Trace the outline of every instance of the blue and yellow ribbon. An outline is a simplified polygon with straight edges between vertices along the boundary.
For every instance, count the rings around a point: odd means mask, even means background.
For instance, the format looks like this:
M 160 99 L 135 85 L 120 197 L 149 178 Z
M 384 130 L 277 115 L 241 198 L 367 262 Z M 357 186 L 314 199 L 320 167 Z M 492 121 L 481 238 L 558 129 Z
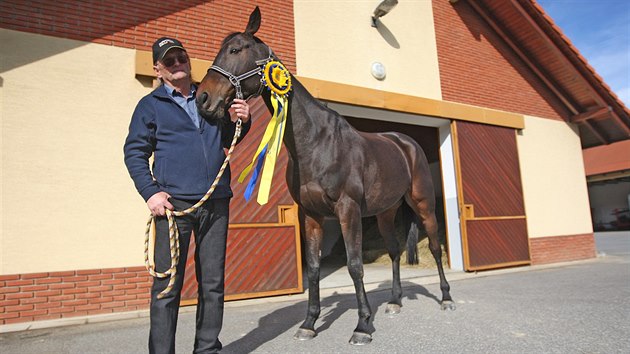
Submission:
M 261 177 L 257 200 L 260 205 L 264 205 L 268 202 L 276 161 L 280 151 L 286 126 L 288 114 L 288 93 L 291 87 L 291 79 L 288 71 L 279 61 L 270 61 L 265 66 L 263 70 L 263 83 L 271 92 L 271 101 L 273 108 L 273 114 L 267 126 L 263 137 L 251 162 L 241 173 L 238 180 L 241 184 L 254 167 L 254 170 L 246 188 L 244 196 L 248 202 L 254 190 L 259 176 Z M 262 176 L 260 172 L 262 169 Z

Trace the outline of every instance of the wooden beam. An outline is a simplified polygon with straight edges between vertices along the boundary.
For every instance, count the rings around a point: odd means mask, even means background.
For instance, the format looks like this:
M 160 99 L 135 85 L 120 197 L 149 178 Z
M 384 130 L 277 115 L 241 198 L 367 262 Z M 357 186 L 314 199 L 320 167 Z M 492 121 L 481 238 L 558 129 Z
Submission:
M 582 123 L 586 121 L 596 119 L 608 115 L 613 118 L 613 121 L 624 131 L 626 135 L 630 136 L 630 127 L 622 121 L 622 120 L 614 111 L 610 105 L 605 107 L 597 107 L 571 117 L 570 121 L 573 123 Z M 611 143 L 608 140 L 607 143 Z
M 578 123 L 591 119 L 595 118 L 600 117 L 612 111 L 612 109 L 609 105 L 605 107 L 597 107 L 581 113 L 575 115 L 569 120 L 573 123 Z
M 298 76 L 297 78 L 315 98 L 328 101 L 353 105 L 435 117 L 474 122 L 518 129 L 525 129 L 524 116 L 519 114 L 469 105 L 446 101 L 437 100 L 361 87 Z
M 584 120 L 581 124 L 581 125 L 586 127 L 589 131 L 590 130 L 593 135 L 603 144 L 609 144 L 610 142 L 602 135 L 597 130 L 591 123 L 589 120 Z
M 517 55 L 527 66 L 560 100 L 569 110 L 573 115 L 578 114 L 579 110 L 574 105 L 558 87 L 549 79 L 547 77 L 533 62 L 514 42 L 511 38 L 500 25 L 496 23 L 483 7 L 478 4 L 476 0 L 469 0 L 468 2 L 471 6 L 492 28 L 500 37 Z
M 581 117 L 582 113 L 572 117 L 571 121 L 576 122 L 584 120 L 599 118 L 607 114 L 611 117 L 614 122 L 624 131 L 626 135 L 630 136 L 630 126 L 628 126 L 607 102 L 606 97 L 589 82 L 589 77 L 574 64 L 559 48 L 540 26 L 528 13 L 523 7 L 519 1 L 515 0 L 510 0 L 512 4 L 530 24 L 534 29 L 546 43 L 549 49 L 569 67 L 573 69 L 579 79 L 581 79 L 590 92 L 593 99 L 598 105 L 604 107 L 607 111 L 596 112 L 596 115 Z M 597 75 L 582 58 L 580 54 L 576 52 L 577 59 L 584 62 L 584 66 L 588 68 L 593 76 L 590 78 L 598 81 L 603 81 Z M 613 98 L 613 101 L 619 102 Z
M 611 180 L 613 179 L 626 178 L 630 177 L 630 170 L 624 170 L 622 171 L 618 171 L 591 176 L 587 176 L 587 183 L 597 182 Z
M 538 24 L 527 12 L 517 0 L 510 0 L 511 3 L 523 17 L 547 44 L 550 50 L 556 54 L 568 67 L 573 68 L 578 77 L 580 78 L 589 89 L 595 101 L 601 106 L 607 106 L 607 104 L 602 96 L 593 87 L 593 86 L 585 76 L 574 65 L 542 29 Z
M 304 77 L 297 77 L 315 98 L 352 105 L 361 106 L 449 119 L 462 120 L 519 129 L 525 129 L 524 116 L 520 114 L 446 101 L 425 98 L 337 83 Z M 155 75 L 152 64 L 152 57 L 149 51 L 136 50 L 136 75 L 154 77 Z M 203 79 L 211 63 L 205 60 L 191 59 L 193 81 L 198 82 Z
M 616 112 L 611 109 L 611 111 L 610 113 L 616 123 L 624 130 L 626 134 L 630 137 L 630 127 L 626 124 L 624 122 L 619 116 Z

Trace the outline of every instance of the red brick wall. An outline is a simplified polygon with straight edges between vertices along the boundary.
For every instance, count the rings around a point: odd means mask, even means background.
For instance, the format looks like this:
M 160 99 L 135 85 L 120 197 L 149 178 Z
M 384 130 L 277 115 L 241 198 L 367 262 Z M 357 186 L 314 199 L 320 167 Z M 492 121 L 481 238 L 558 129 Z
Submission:
M 148 308 L 152 279 L 144 267 L 100 269 L 12 275 L 0 275 L 0 325 L 24 322 L 59 319 L 70 317 L 105 314 L 143 309 Z
M 251 0 L 226 0 L 184 1 L 174 0 L 158 2 L 112 0 L 108 1 L 38 0 L 2 0 L 0 4 L 0 28 L 120 47 L 149 51 L 154 40 L 163 35 L 176 37 L 184 43 L 191 57 L 208 60 L 212 60 L 218 51 L 222 39 L 231 32 L 244 30 L 251 12 L 257 4 L 261 7 L 262 23 L 257 36 L 273 48 L 290 70 L 295 70 L 295 48 L 292 1 L 278 0 L 257 1 Z M 151 279 L 144 267 L 94 270 L 73 270 L 62 272 L 7 275 L 0 275 L 0 325 L 6 324 L 128 311 L 147 308 L 149 302 Z
M 182 41 L 191 56 L 199 59 L 212 60 L 218 51 L 222 39 L 231 32 L 244 30 L 251 12 L 257 4 L 261 7 L 262 22 L 258 37 L 273 48 L 290 70 L 295 70 L 295 48 L 292 1 L 278 0 L 257 1 L 251 0 L 238 0 L 192 1 L 176 0 L 153 2 L 138 0 L 85 1 L 63 0 L 52 1 L 46 0 L 2 0 L 0 4 L 0 27 L 8 29 L 121 47 L 145 50 L 150 50 L 152 43 L 162 35 L 174 36 Z
M 580 235 L 563 236 L 532 238 L 530 240 L 530 249 L 532 265 L 587 259 L 596 257 L 596 248 L 593 234 L 584 234 Z
M 452 4 L 447 0 L 433 0 L 433 6 L 442 94 L 444 100 L 553 119 L 561 119 L 560 114 L 554 108 L 562 107 L 553 96 L 524 64 L 481 17 L 470 6 L 466 0 Z

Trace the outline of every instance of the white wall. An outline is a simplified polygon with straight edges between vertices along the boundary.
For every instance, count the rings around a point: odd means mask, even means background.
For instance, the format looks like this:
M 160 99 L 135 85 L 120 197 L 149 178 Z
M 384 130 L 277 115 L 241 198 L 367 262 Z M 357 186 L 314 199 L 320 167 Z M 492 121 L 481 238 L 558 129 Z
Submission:
M 525 127 L 517 137 L 528 230 L 529 237 L 562 236 L 592 233 L 592 229 L 585 173 L 577 127 L 569 125 L 565 122 L 526 116 Z
M 10 274 L 143 265 L 144 224 L 149 214 L 143 201 L 136 192 L 124 166 L 122 149 L 130 118 L 137 101 L 151 90 L 135 78 L 135 50 L 126 49 L 0 29 L 0 42 L 4 48 L 0 53 L 2 137 L 2 218 L 0 244 L 0 274 Z
M 437 52 L 431 1 L 402 1 L 388 14 L 382 18 L 378 28 L 371 27 L 371 15 L 380 1 L 368 0 L 336 1 L 322 0 L 294 0 L 294 15 L 297 69 L 297 75 L 317 79 L 428 98 L 441 99 Z M 371 74 L 371 66 L 373 62 L 380 62 L 385 66 L 387 75 L 383 81 L 376 80 Z

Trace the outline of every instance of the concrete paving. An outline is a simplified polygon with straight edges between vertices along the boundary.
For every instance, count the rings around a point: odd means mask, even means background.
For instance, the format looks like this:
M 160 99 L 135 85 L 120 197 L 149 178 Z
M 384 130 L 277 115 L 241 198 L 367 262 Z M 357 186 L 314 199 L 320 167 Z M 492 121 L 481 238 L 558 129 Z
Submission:
M 357 320 L 356 301 L 350 279 L 344 268 L 331 269 L 322 281 L 322 313 L 316 325 L 318 336 L 310 341 L 296 341 L 291 337 L 304 319 L 306 311 L 306 294 L 240 301 L 227 303 L 222 337 L 225 353 L 626 353 L 630 351 L 630 232 L 597 234 L 596 243 L 600 256 L 593 260 L 543 266 L 523 267 L 475 273 L 451 272 L 447 274 L 457 307 L 455 311 L 441 311 L 438 303 L 440 292 L 435 270 L 422 270 L 403 267 L 404 296 L 402 313 L 394 317 L 385 316 L 384 308 L 389 298 L 390 266 L 366 265 L 366 288 L 373 313 L 373 343 L 356 348 L 347 343 Z M 144 312 L 131 319 L 6 333 L 0 334 L 0 353 L 147 353 L 148 319 Z M 185 308 L 179 317 L 177 353 L 191 352 L 194 335 L 194 309 Z

